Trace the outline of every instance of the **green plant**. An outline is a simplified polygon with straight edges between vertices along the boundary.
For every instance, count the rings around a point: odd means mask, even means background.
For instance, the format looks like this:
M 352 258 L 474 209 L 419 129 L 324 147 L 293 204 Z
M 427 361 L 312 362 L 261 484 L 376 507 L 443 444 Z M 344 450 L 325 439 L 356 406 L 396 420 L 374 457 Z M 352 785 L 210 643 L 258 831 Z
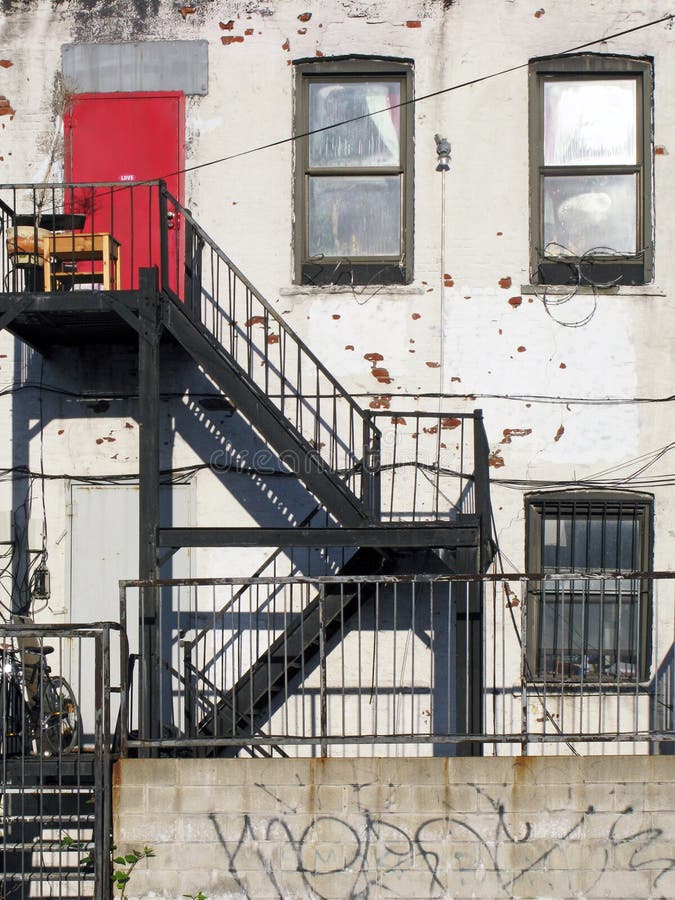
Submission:
M 154 850 L 146 845 L 141 852 L 133 849 L 122 855 L 115 856 L 116 847 L 113 843 L 111 850 L 113 869 L 111 879 L 113 888 L 117 887 L 120 891 L 120 900 L 126 897 L 126 888 L 135 867 L 141 861 L 155 856 Z M 62 847 L 67 848 L 83 844 L 68 835 L 64 835 L 61 840 Z M 200 890 L 196 895 L 186 894 L 182 895 L 189 900 L 208 900 L 207 896 Z M 93 862 L 92 855 L 88 853 L 79 859 L 80 866 L 90 866 Z
M 142 851 L 135 850 L 131 850 L 123 856 L 113 856 L 113 864 L 120 868 L 113 868 L 112 878 L 113 886 L 121 890 L 120 898 L 126 897 L 126 888 L 134 868 L 138 863 L 144 859 L 150 858 L 155 855 L 152 848 L 145 846 Z

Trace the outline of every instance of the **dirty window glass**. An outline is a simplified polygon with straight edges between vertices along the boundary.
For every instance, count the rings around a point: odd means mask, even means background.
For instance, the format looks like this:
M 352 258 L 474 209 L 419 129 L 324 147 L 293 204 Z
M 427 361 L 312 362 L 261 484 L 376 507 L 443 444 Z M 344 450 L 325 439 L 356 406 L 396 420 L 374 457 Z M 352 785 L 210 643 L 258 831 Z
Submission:
M 400 176 L 373 177 L 367 176 L 350 177 L 311 177 L 309 188 L 309 252 L 311 257 L 350 257 L 391 256 L 399 253 L 401 240 L 400 227 L 400 213 L 401 199 Z
M 296 175 L 295 220 L 296 224 L 295 277 L 302 284 L 406 284 L 412 279 L 413 221 L 413 110 L 408 101 L 413 95 L 411 62 L 356 57 L 313 62 L 303 61 L 298 64 L 296 116 Z
M 531 279 L 539 284 L 603 287 L 645 284 L 653 278 L 654 250 L 652 233 L 653 77 L 651 60 L 612 54 L 582 53 L 543 58 L 531 62 L 530 95 Z
M 634 165 L 637 161 L 636 108 L 636 79 L 547 80 L 544 85 L 544 165 L 551 166 L 594 165 Z
M 400 86 L 398 82 L 369 81 L 312 83 L 309 88 L 309 130 L 321 129 L 339 122 L 348 123 L 310 136 L 309 164 L 313 167 L 333 167 L 344 166 L 373 167 L 398 165 L 400 161 Z
M 582 256 L 590 251 L 631 254 L 636 252 L 637 205 L 637 175 L 582 175 L 544 176 L 543 183 L 544 224 L 544 239 L 548 256 L 567 255 Z

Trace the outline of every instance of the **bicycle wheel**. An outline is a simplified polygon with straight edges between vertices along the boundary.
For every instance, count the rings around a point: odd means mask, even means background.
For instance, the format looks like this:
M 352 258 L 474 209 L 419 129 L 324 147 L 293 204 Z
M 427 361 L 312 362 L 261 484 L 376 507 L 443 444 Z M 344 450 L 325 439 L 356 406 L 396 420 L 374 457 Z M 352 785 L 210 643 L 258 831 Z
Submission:
M 79 710 L 72 689 L 66 680 L 58 676 L 49 677 L 43 685 L 41 700 L 41 737 L 43 742 L 43 752 L 59 755 L 70 751 L 76 748 L 79 740 Z

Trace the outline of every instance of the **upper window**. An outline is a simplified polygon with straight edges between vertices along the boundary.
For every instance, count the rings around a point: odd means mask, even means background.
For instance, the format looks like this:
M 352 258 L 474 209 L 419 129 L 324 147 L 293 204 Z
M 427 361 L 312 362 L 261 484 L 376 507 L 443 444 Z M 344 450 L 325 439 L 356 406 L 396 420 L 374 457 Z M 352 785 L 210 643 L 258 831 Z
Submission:
M 651 568 L 651 541 L 652 501 L 647 495 L 631 494 L 594 495 L 581 492 L 533 495 L 527 499 L 527 572 L 544 574 L 543 581 L 531 583 L 528 607 L 528 640 L 530 669 L 535 677 L 552 681 L 633 681 L 645 679 L 648 669 L 648 634 L 650 583 L 648 578 L 625 577 L 627 573 L 649 572 Z M 570 574 L 593 574 L 588 578 L 545 577 Z
M 412 278 L 412 103 L 412 70 L 409 64 L 378 60 L 354 58 L 298 64 L 296 134 L 310 134 L 296 141 L 296 280 L 303 284 L 377 284 L 408 283 Z
M 649 60 L 586 54 L 537 60 L 530 66 L 531 249 L 533 279 L 544 284 L 592 284 L 600 286 L 646 283 L 652 278 L 651 187 L 651 139 L 652 69 Z

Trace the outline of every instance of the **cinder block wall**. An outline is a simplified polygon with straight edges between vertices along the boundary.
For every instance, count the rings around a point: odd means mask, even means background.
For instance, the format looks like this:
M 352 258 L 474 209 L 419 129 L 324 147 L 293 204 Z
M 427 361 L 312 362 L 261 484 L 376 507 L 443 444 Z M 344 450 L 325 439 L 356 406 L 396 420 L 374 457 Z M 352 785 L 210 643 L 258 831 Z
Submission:
M 123 760 L 115 769 L 115 840 L 120 850 L 149 844 L 157 855 L 136 869 L 129 884 L 130 898 L 177 898 L 203 891 L 209 898 L 313 898 L 367 900 L 378 898 L 568 898 L 583 900 L 595 898 L 671 898 L 675 896 L 675 768 L 672 757 L 548 757 L 455 759 L 225 760 Z

